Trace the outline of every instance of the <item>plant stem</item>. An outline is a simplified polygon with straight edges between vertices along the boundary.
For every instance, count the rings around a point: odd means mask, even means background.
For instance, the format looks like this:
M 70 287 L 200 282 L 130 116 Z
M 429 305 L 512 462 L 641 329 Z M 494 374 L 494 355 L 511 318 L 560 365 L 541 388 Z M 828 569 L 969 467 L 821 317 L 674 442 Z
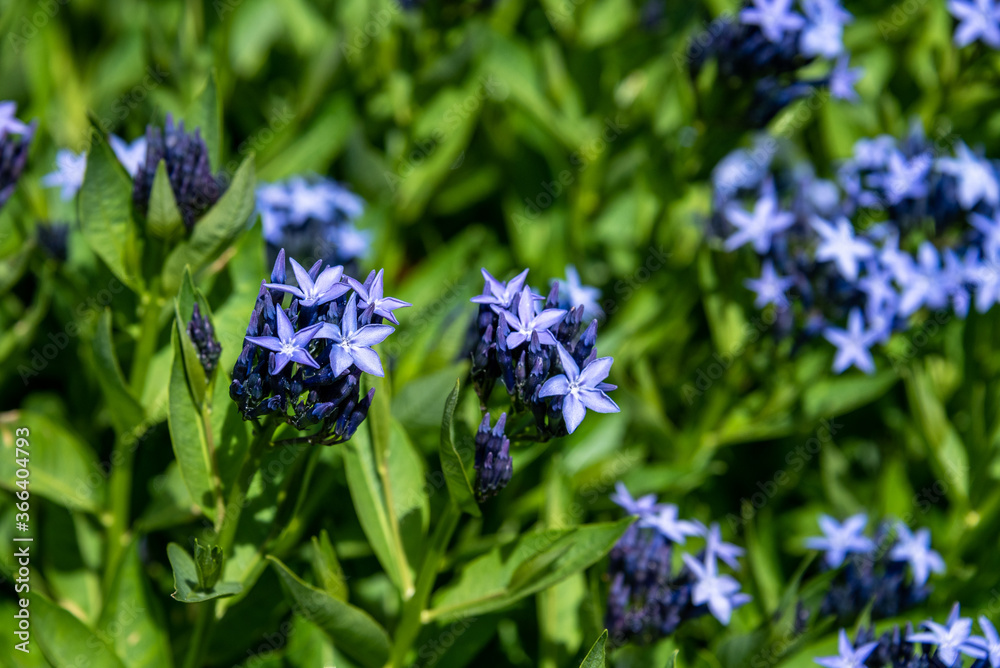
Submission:
M 400 668 L 405 665 L 406 656 L 412 644 L 417 637 L 422 626 L 422 617 L 439 571 L 440 563 L 458 523 L 461 513 L 454 501 L 449 499 L 437 524 L 419 571 L 416 582 L 414 595 L 405 602 L 400 624 L 396 631 L 391 663 L 392 668 Z
M 224 517 L 220 524 L 220 529 L 217 544 L 226 556 L 231 550 L 249 486 L 258 468 L 264 451 L 269 444 L 278 424 L 276 420 L 266 418 L 263 427 L 254 437 L 240 471 L 235 481 L 224 510 Z
M 183 668 L 198 668 L 200 665 L 201 656 L 207 635 L 212 625 L 213 619 L 212 611 L 214 606 L 212 601 L 204 601 L 196 604 L 198 607 L 198 614 L 194 631 L 184 662 Z

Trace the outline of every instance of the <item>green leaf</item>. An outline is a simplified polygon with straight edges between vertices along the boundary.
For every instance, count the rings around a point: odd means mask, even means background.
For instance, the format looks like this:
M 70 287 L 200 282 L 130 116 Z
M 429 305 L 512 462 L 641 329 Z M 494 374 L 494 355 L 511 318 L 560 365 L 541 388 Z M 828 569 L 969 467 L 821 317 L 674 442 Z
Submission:
M 194 101 L 191 109 L 186 116 L 189 131 L 199 130 L 208 150 L 210 163 L 213 170 L 218 170 L 221 166 L 222 132 L 222 106 L 217 89 L 217 77 L 214 69 L 210 74 L 204 88 Z
M 276 558 L 269 555 L 268 559 L 279 577 L 289 599 L 295 610 L 317 625 L 327 634 L 340 650 L 363 665 L 372 668 L 381 668 L 389 658 L 390 639 L 386 631 L 367 613 L 305 583 Z
M 606 644 L 609 633 L 605 629 L 601 635 L 592 647 L 581 664 L 580 668 L 604 668 L 606 665 Z
M 204 405 L 206 393 L 210 382 L 203 367 L 197 350 L 187 331 L 187 326 L 193 316 L 194 306 L 197 302 L 202 315 L 211 321 L 211 315 L 208 309 L 207 301 L 194 285 L 189 269 L 185 267 L 178 296 L 175 300 L 175 322 L 182 353 L 189 389 L 196 406 L 200 408 Z
M 370 437 L 367 429 L 362 427 L 343 447 L 346 474 L 349 490 L 358 519 L 371 546 L 381 565 L 397 588 L 402 587 L 398 555 L 399 550 L 390 523 L 381 480 L 378 473 Z
M 166 168 L 165 161 L 161 159 L 157 167 L 150 195 L 149 205 L 146 222 L 147 228 L 151 236 L 168 241 L 173 241 L 180 238 L 183 234 L 185 229 L 181 214 L 177 205 Z
M 534 594 L 595 563 L 609 551 L 634 520 L 630 517 L 617 522 L 585 525 L 568 529 L 555 529 L 533 532 L 522 537 L 513 544 L 497 547 L 466 565 L 456 580 L 435 597 L 434 608 L 425 614 L 432 619 L 451 620 L 467 615 L 478 615 L 503 609 L 528 596 Z
M 0 487 L 17 492 L 15 470 L 16 448 L 17 428 L 30 428 L 29 445 L 25 450 L 29 452 L 30 492 L 67 508 L 99 513 L 103 509 L 106 481 L 104 470 L 95 454 L 84 441 L 57 422 L 43 414 L 25 411 L 11 411 L 0 415 Z M 58 444 L 57 448 L 50 445 Z
M 311 560 L 314 574 L 325 590 L 336 599 L 347 602 L 348 596 L 348 589 L 343 571 L 329 538 L 328 532 L 324 528 L 318 537 L 312 537 L 312 547 Z
M 69 612 L 61 608 L 39 593 L 32 592 L 31 605 L 33 640 L 37 641 L 47 659 L 55 666 L 68 666 L 79 665 L 80 657 L 85 657 L 90 668 L 126 668 L 102 637 L 91 630 Z
M 140 269 L 140 252 L 136 226 L 131 216 L 132 198 L 132 182 L 114 155 L 103 135 L 94 128 L 91 138 L 91 149 L 88 154 L 85 174 L 79 197 L 79 216 L 82 233 L 95 254 L 100 257 L 119 280 L 134 291 L 140 292 L 143 284 Z
M 168 668 L 172 666 L 170 642 L 166 632 L 166 622 L 159 606 L 159 602 L 147 580 L 138 554 L 137 543 L 133 542 L 126 551 L 119 569 L 116 574 L 98 625 L 99 629 L 128 668 Z
M 474 457 L 473 443 L 464 439 L 458 440 L 455 431 L 455 410 L 458 402 L 460 382 L 456 380 L 454 387 L 447 399 L 441 423 L 441 432 L 439 452 L 441 464 L 450 495 L 460 509 L 476 517 L 482 516 L 476 500 L 472 481 Z
M 219 200 L 195 225 L 190 237 L 178 245 L 167 258 L 162 273 L 163 291 L 170 295 L 178 288 L 185 266 L 189 266 L 192 273 L 196 274 L 213 261 L 227 248 L 234 243 L 237 237 L 248 228 L 251 214 L 255 205 L 255 181 L 253 155 L 248 155 L 236 172 L 226 191 Z
M 167 548 L 168 557 L 173 570 L 175 591 L 171 596 L 176 600 L 188 603 L 196 603 L 222 597 L 232 596 L 241 592 L 243 588 L 240 583 L 232 582 L 217 583 L 211 589 L 205 590 L 201 589 L 199 583 L 199 572 L 196 562 L 186 550 L 176 543 L 170 543 Z
M 210 451 L 202 416 L 190 391 L 179 334 L 175 328 L 170 336 L 174 355 L 169 384 L 169 401 L 168 424 L 172 445 L 182 478 L 194 501 L 211 520 L 215 521 L 217 502 Z
M 144 420 L 144 411 L 140 403 L 132 394 L 125 380 L 119 364 L 112 336 L 112 314 L 110 309 L 105 309 L 99 318 L 93 343 L 97 370 L 97 378 L 106 399 L 112 422 L 118 434 L 126 434 Z

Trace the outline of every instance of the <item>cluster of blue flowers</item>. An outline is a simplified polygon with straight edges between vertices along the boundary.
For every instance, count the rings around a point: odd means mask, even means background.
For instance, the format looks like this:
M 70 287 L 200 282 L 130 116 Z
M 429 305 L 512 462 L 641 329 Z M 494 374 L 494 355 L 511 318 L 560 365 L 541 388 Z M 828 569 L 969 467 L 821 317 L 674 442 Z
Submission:
M 873 539 L 864 534 L 869 520 L 865 514 L 857 514 L 841 523 L 825 515 L 818 520 L 823 536 L 809 538 L 806 543 L 808 548 L 824 551 L 823 569 L 839 569 L 821 604 L 820 616 L 833 615 L 844 623 L 854 619 L 870 604 L 873 619 L 892 617 L 925 601 L 931 592 L 927 583 L 931 573 L 942 574 L 946 567 L 940 555 L 932 549 L 930 531 L 924 527 L 913 533 L 903 522 L 881 523 L 877 528 Z
M 16 117 L 16 103 L 9 101 L 0 102 L 0 209 L 4 206 L 11 195 L 27 163 L 28 152 L 38 121 L 26 125 Z
M 710 58 L 717 62 L 720 77 L 735 93 L 751 89 L 753 97 L 749 106 L 735 105 L 743 120 L 754 128 L 763 127 L 782 109 L 794 100 L 806 97 L 818 90 L 828 90 L 834 98 L 852 101 L 858 99 L 853 87 L 862 75 L 862 69 L 849 67 L 849 56 L 843 45 L 843 29 L 853 19 L 838 0 L 799 0 L 798 5 L 801 13 L 793 9 L 792 0 L 752 0 L 739 12 L 737 21 L 723 21 L 718 29 L 710 30 L 706 40 L 698 39 L 692 42 L 688 53 L 692 76 L 697 76 Z M 820 57 L 833 63 L 826 77 L 804 78 L 799 71 Z M 729 96 L 731 109 L 734 96 Z
M 345 265 L 367 254 L 371 241 L 371 232 L 355 228 L 355 220 L 364 212 L 365 202 L 345 187 L 333 180 L 319 177 L 307 178 L 297 176 L 282 182 L 261 185 L 257 191 L 257 205 L 262 224 L 262 233 L 272 255 L 276 255 L 278 249 L 283 248 L 291 255 L 321 259 L 331 264 Z
M 507 413 L 503 414 L 492 431 L 486 406 L 497 380 L 501 380 L 509 395 L 513 415 L 531 414 L 536 428 L 535 437 L 544 440 L 574 432 L 584 418 L 587 410 L 603 413 L 619 412 L 619 406 L 605 393 L 617 387 L 605 382 L 614 360 L 610 357 L 598 358 L 596 354 L 597 318 L 603 314 L 598 303 L 600 292 L 595 288 L 583 285 L 575 268 L 568 265 L 566 281 L 554 281 L 547 297 L 543 297 L 526 285 L 528 269 L 506 282 L 498 281 L 485 268 L 481 270 L 485 281 L 483 293 L 470 301 L 479 305 L 472 348 L 472 378 L 485 417 L 476 440 L 477 491 L 481 500 L 497 493 L 509 482 L 512 473 L 508 440 L 504 435 Z M 584 330 L 583 321 L 592 318 Z
M 860 629 L 853 645 L 844 629 L 839 631 L 837 656 L 815 658 L 816 663 L 827 668 L 953 668 L 965 665 L 964 656 L 972 659 L 971 668 L 997 668 L 1000 664 L 1000 635 L 987 617 L 981 615 L 978 620 L 983 636 L 972 635 L 973 623 L 971 618 L 960 617 L 960 605 L 956 603 L 944 625 L 929 619 L 921 623 L 922 631 L 916 633 L 909 623 L 903 630 L 896 626 L 876 639 L 874 626 Z
M 528 269 L 506 282 L 499 281 L 483 268 L 485 283 L 483 294 L 470 300 L 480 306 L 476 324 L 476 342 L 472 354 L 473 364 L 472 375 L 476 390 L 484 408 L 497 380 L 502 381 L 511 399 L 514 413 L 532 412 L 539 436 L 546 438 L 572 433 L 582 421 L 587 410 L 603 413 L 619 412 L 619 407 L 606 395 L 616 386 L 603 382 L 610 373 L 613 358 L 596 356 L 597 320 L 593 319 L 584 330 L 583 322 L 587 309 L 596 306 L 594 294 L 577 285 L 571 290 L 560 291 L 559 282 L 554 283 L 546 299 L 525 285 Z M 570 305 L 561 299 L 572 299 L 583 294 L 588 303 Z
M 773 305 L 778 309 L 778 334 L 797 332 L 803 337 L 821 335 L 838 348 L 832 369 L 839 374 L 853 365 L 869 374 L 876 368 L 870 349 L 887 341 L 893 332 L 905 329 L 908 318 L 922 308 L 936 311 L 950 308 L 958 317 L 965 317 L 971 306 L 984 313 L 1000 299 L 1000 188 L 996 166 L 958 141 L 946 155 L 916 127 L 903 142 L 885 135 L 856 142 L 852 158 L 839 166 L 836 183 L 815 177 L 812 166 L 790 158 L 781 150 L 736 150 L 719 163 L 714 172 L 713 226 L 729 252 L 748 244 L 763 259 L 760 277 L 745 282 L 755 293 L 757 308 Z M 789 292 L 797 295 L 801 309 L 789 308 Z M 846 329 L 834 325 L 846 321 Z
M 719 561 L 734 570 L 740 570 L 738 559 L 744 552 L 743 548 L 722 541 L 720 526 L 714 522 L 709 528 L 697 521 L 678 519 L 678 508 L 671 504 L 660 504 L 653 494 L 634 499 L 622 483 L 618 483 L 611 499 L 628 513 L 639 518 L 626 532 L 611 551 L 608 572 L 610 583 L 605 624 L 615 642 L 649 643 L 670 635 L 685 621 L 711 613 L 721 624 L 728 625 L 735 609 L 751 600 L 750 596 L 742 592 L 739 582 L 731 575 L 719 573 Z M 682 553 L 683 567 L 678 573 L 672 573 L 672 554 L 675 546 L 684 545 L 687 537 L 703 536 L 705 547 L 695 555 Z
M 320 259 L 308 271 L 290 258 L 296 285 L 286 283 L 285 252 L 278 253 L 269 283 L 264 281 L 249 321 L 242 351 L 234 368 L 230 394 L 247 421 L 274 413 L 300 430 L 314 429 L 310 441 L 328 445 L 349 440 L 367 414 L 375 388 L 363 398 L 359 397 L 361 372 L 377 376 L 384 376 L 380 358 L 372 348 L 395 330 L 383 321 L 398 324 L 393 311 L 411 304 L 383 295 L 383 271 L 371 272 L 363 284 L 344 274 L 342 266 L 328 266 Z M 286 309 L 282 304 L 286 295 L 292 296 Z

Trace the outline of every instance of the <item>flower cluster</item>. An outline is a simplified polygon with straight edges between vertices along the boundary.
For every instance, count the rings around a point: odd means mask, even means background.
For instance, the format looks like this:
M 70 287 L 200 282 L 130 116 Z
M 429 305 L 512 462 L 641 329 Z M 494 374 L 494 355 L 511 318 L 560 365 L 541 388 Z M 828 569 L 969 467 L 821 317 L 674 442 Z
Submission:
M 179 212 L 187 228 L 191 229 L 198 218 L 206 212 L 221 196 L 225 189 L 223 180 L 212 174 L 207 147 L 198 129 L 186 133 L 183 121 L 176 125 L 168 113 L 164 129 L 151 125 L 147 125 L 145 155 L 134 175 L 133 196 L 135 209 L 144 217 L 147 213 L 155 174 L 160 160 L 164 161 L 166 170 Z
M 871 604 L 871 615 L 874 619 L 892 617 L 925 601 L 930 593 L 927 583 L 930 573 L 944 573 L 944 559 L 930 547 L 930 530 L 923 528 L 914 533 L 902 522 L 882 523 L 877 529 L 873 539 L 863 535 L 869 519 L 863 514 L 857 514 L 840 523 L 830 516 L 821 516 L 819 523 L 823 536 L 806 539 L 807 548 L 825 551 L 822 566 L 826 569 L 840 569 L 829 587 L 820 609 L 820 616 L 833 615 L 844 623 L 856 618 L 867 606 Z
M 618 483 L 612 500 L 629 514 L 638 516 L 638 522 L 630 527 L 611 551 L 608 575 L 610 586 L 605 624 L 614 639 L 622 641 L 649 643 L 670 635 L 685 621 L 709 613 L 728 626 L 733 610 L 750 601 L 750 596 L 740 591 L 740 584 L 733 576 L 719 573 L 719 560 L 734 570 L 739 570 L 738 558 L 745 552 L 742 548 L 722 541 L 720 526 L 715 522 L 708 528 L 699 522 L 678 519 L 678 509 L 674 505 L 658 503 L 655 496 L 649 495 L 634 499 L 622 483 Z M 682 553 L 684 567 L 676 574 L 672 572 L 672 554 L 675 546 L 683 545 L 689 536 L 704 536 L 706 546 L 696 555 Z
M 504 435 L 507 413 L 503 413 L 491 430 L 489 413 L 485 415 L 475 437 L 475 469 L 477 473 L 476 484 L 476 498 L 481 502 L 499 493 L 509 482 L 513 473 L 509 439 Z
M 565 299 L 588 294 L 588 304 L 576 304 L 569 308 L 562 308 L 559 282 L 554 284 L 546 299 L 525 284 L 528 269 L 506 282 L 499 281 L 483 268 L 482 273 L 486 283 L 482 294 L 471 300 L 480 306 L 476 324 L 476 341 L 472 355 L 473 364 L 472 377 L 483 407 L 498 380 L 502 381 L 511 399 L 515 413 L 531 412 L 541 438 L 548 438 L 572 433 L 582 421 L 587 410 L 603 413 L 619 412 L 619 407 L 606 395 L 616 386 L 603 382 L 610 372 L 613 359 L 609 357 L 596 358 L 597 319 L 583 329 L 583 321 L 587 308 L 596 306 L 594 294 L 583 289 L 578 280 L 574 290 L 565 291 Z
M 745 118 L 751 127 L 763 127 L 785 106 L 818 90 L 828 90 L 834 98 L 852 101 L 858 99 L 853 87 L 862 74 L 862 69 L 849 67 L 849 55 L 845 50 L 842 39 L 844 26 L 852 21 L 852 17 L 841 5 L 839 0 L 802 0 L 798 3 L 801 13 L 793 9 L 791 0 L 753 0 L 737 14 L 739 19 L 723 21 L 717 29 L 710 30 L 706 39 L 695 40 L 688 51 L 692 75 L 696 76 L 711 58 L 717 62 L 720 77 L 732 88 L 738 90 L 752 90 L 753 98 Z M 805 79 L 797 72 L 818 58 L 833 62 L 827 76 Z
M 32 122 L 29 126 L 16 118 L 16 103 L 10 101 L 0 102 L 0 209 L 4 206 L 12 194 L 17 183 L 27 163 L 29 146 L 33 138 L 37 122 Z
M 56 155 L 56 171 L 43 176 L 41 183 L 46 187 L 57 187 L 61 189 L 60 196 L 64 201 L 71 201 L 82 186 L 86 169 L 87 161 L 86 153 L 77 154 L 67 149 L 60 149 Z M 110 135 L 109 142 L 112 150 L 131 178 L 135 177 L 146 156 L 146 137 L 141 137 L 129 143 L 115 135 Z
M 870 374 L 876 368 L 870 349 L 906 327 L 908 318 L 922 308 L 933 310 L 949 309 L 964 318 L 972 306 L 983 313 L 1000 299 L 1000 187 L 996 166 L 958 141 L 952 154 L 940 154 L 918 126 L 903 142 L 887 136 L 861 140 L 855 145 L 853 156 L 838 168 L 837 183 L 817 178 L 809 165 L 788 158 L 779 151 L 738 150 L 718 164 L 714 173 L 713 227 L 729 252 L 748 244 L 762 257 L 762 275 L 745 283 L 756 293 L 756 307 L 773 304 L 779 309 L 778 332 L 784 335 L 797 328 L 801 336 L 821 335 L 837 347 L 833 368 L 838 374 L 853 365 Z M 801 309 L 788 308 L 788 291 L 797 293 Z M 833 325 L 846 320 L 846 329 Z
M 964 657 L 972 658 L 971 668 L 1000 667 L 1000 635 L 987 617 L 981 616 L 977 619 L 984 636 L 972 635 L 973 619 L 960 617 L 960 605 L 956 603 L 944 625 L 928 619 L 921 624 L 923 631 L 917 632 L 908 624 L 902 630 L 897 625 L 877 638 L 873 626 L 859 630 L 855 642 L 851 643 L 845 630 L 841 629 L 838 638 L 838 655 L 814 659 L 816 663 L 827 668 L 949 668 L 964 665 Z
M 194 303 L 192 317 L 187 326 L 187 332 L 197 352 L 199 360 L 207 375 L 211 375 L 217 366 L 222 347 L 215 338 L 214 329 L 209 319 L 202 314 L 198 303 Z
M 345 265 L 367 254 L 371 241 L 371 232 L 356 229 L 354 222 L 364 211 L 365 204 L 362 199 L 332 179 L 294 177 L 285 181 L 261 185 L 257 190 L 257 204 L 262 224 L 262 233 L 271 253 L 276 254 L 279 248 L 285 248 L 289 254 L 320 259 L 332 264 Z
M 383 271 L 372 272 L 363 284 L 344 274 L 342 266 L 326 266 L 319 260 L 308 271 L 290 258 L 296 285 L 286 283 L 285 255 L 283 250 L 278 253 L 270 283 L 263 282 L 249 322 L 243 348 L 234 368 L 230 394 L 247 420 L 274 413 L 300 430 L 316 428 L 311 437 L 312 442 L 331 444 L 349 440 L 366 416 L 374 391 L 360 398 L 360 380 L 362 372 L 377 376 L 384 376 L 380 358 L 372 347 L 395 331 L 382 320 L 397 322 L 392 310 L 410 305 L 400 300 L 383 297 Z M 282 305 L 286 295 L 292 296 L 287 308 Z

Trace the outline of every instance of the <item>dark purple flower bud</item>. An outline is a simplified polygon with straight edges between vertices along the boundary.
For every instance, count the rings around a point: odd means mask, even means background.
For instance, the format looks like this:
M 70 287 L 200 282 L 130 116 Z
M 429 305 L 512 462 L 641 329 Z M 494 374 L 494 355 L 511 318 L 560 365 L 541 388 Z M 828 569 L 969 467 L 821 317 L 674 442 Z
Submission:
M 188 230 L 220 198 L 225 189 L 223 181 L 212 174 L 207 148 L 197 129 L 192 134 L 185 131 L 183 121 L 175 126 L 171 115 L 167 115 L 164 130 L 149 124 L 146 134 L 147 149 L 145 161 L 139 168 L 134 178 L 133 197 L 135 208 L 143 216 L 147 215 L 153 182 L 159 162 L 164 160 L 172 191 L 183 220 Z
M 546 299 L 544 309 L 559 309 L 559 282 L 554 282 Z
M 211 375 L 216 367 L 221 351 L 221 346 L 214 336 L 214 330 L 210 321 L 201 313 L 199 305 L 195 302 L 192 317 L 187 326 L 187 332 L 198 353 L 199 360 L 207 375 Z
M 507 413 L 503 413 L 492 430 L 490 428 L 490 416 L 486 415 L 475 436 L 476 452 L 475 468 L 477 472 L 476 489 L 477 498 L 481 502 L 499 493 L 509 482 L 512 476 L 512 462 L 509 452 L 510 443 L 504 434 Z
M 286 271 L 285 252 L 282 248 L 278 253 L 271 274 L 271 283 L 277 283 L 284 284 L 286 277 Z
M 0 131 L 0 210 L 3 207 L 13 193 L 17 183 L 26 166 L 29 149 L 38 121 L 33 121 L 22 134 L 16 135 L 12 132 Z

